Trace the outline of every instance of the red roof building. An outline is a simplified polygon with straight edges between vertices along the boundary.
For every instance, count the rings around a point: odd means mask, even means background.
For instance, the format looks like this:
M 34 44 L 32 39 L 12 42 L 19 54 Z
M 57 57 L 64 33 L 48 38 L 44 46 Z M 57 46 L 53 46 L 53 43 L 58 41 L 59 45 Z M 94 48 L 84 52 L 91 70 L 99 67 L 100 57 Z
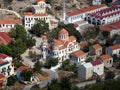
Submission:
M 102 64 L 101 61 L 97 60 L 93 61 L 90 63 L 94 66 Z
M 5 45 L 11 42 L 12 40 L 11 36 L 10 38 L 9 35 L 5 32 L 0 32 L 0 41 L 1 43 L 0 44 L 5 44 Z

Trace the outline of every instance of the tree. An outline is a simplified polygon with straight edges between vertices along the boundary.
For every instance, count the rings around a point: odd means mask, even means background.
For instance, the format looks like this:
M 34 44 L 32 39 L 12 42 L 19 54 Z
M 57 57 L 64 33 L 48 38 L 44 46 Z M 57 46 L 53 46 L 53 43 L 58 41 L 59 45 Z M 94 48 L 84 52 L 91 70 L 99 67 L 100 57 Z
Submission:
M 62 10 L 62 7 L 61 6 L 57 6 L 56 5 L 55 10 L 60 11 L 58 10 Z
M 108 71 L 105 76 L 106 81 L 108 79 L 113 79 L 115 75 L 112 71 Z
M 41 73 L 41 69 L 43 65 L 43 64 L 39 62 L 39 61 L 38 59 L 34 66 L 33 71 L 37 73 Z
M 28 81 L 30 81 L 30 79 L 32 75 L 32 71 L 29 70 L 25 71 L 27 70 L 23 71 L 22 70 L 21 75 L 23 79 L 23 80 Z
M 7 45 L 0 44 L 0 53 L 4 53 L 10 55 L 11 55 L 12 49 L 11 51 L 11 47 L 10 49 Z
M 52 80 L 50 84 L 48 84 L 48 89 L 46 90 L 61 90 L 61 88 L 57 80 Z
M 45 1 L 47 4 L 51 4 L 52 0 L 45 0 Z
M 12 63 L 14 63 L 14 65 L 18 68 L 23 65 L 21 61 L 23 61 L 19 58 L 13 58 Z
M 36 24 L 34 24 L 30 31 L 30 33 L 37 35 L 35 36 L 40 36 L 48 32 L 49 30 L 49 24 L 47 23 L 43 20 L 38 20 Z
M 70 67 L 70 60 L 68 59 L 62 62 L 62 69 L 66 71 L 69 71 Z
M 58 59 L 56 58 L 52 58 L 50 57 L 46 59 L 46 64 L 45 62 L 44 66 L 50 68 L 52 66 L 56 66 L 58 63 Z
M 63 77 L 60 82 L 60 86 L 62 89 L 63 90 L 71 90 L 71 83 L 69 78 L 65 77 Z

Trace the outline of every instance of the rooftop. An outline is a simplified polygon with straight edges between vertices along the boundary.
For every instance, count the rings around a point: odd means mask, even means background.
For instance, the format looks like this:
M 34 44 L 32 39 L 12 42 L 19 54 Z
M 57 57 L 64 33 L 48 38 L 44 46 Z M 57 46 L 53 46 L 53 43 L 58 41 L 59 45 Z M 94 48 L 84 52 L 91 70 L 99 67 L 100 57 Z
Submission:
M 120 45 L 117 44 L 117 45 L 110 46 L 109 48 L 111 48 L 113 50 L 120 49 Z
M 94 60 L 96 61 L 92 61 L 91 64 L 94 66 L 102 64 L 103 63 L 99 60 Z
M 96 44 L 92 46 L 94 49 L 100 49 L 102 47 L 98 44 Z
M 67 30 L 63 28 L 63 30 L 62 28 L 59 32 L 59 34 L 68 34 L 68 31 Z
M 41 16 L 48 16 L 48 14 L 47 13 L 43 14 L 34 14 L 31 12 L 26 12 L 25 11 L 24 16 L 36 16 L 34 17 Z
M 0 32 L 0 40 L 1 44 L 7 44 L 11 42 L 12 38 L 10 37 L 9 36 L 6 32 Z
M 0 54 L 0 58 L 5 59 L 6 57 L 10 57 L 8 55 L 1 53 Z
M 67 12 L 67 16 L 72 16 L 83 13 L 97 9 L 104 7 L 105 7 L 105 4 L 100 4 L 102 5 L 97 5 L 89 7 L 83 9 L 77 10 L 79 11 L 75 11 L 68 13 Z
M 109 54 L 104 55 L 100 56 L 100 57 L 102 60 L 106 60 L 112 58 Z
M 74 55 L 78 57 L 84 55 L 85 54 L 82 50 L 78 50 L 78 51 L 73 52 Z
M 22 24 L 22 20 L 18 19 L 19 20 L 0 20 L 0 24 Z
M 103 30 L 109 32 L 113 30 L 119 30 L 120 28 L 120 20 L 115 22 L 114 22 L 100 26 L 100 30 Z

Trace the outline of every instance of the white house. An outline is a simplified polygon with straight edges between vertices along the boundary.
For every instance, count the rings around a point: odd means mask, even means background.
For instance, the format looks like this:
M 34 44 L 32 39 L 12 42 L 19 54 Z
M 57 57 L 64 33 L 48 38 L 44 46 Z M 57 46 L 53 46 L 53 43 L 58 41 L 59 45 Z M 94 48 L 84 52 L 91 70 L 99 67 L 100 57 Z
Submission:
M 77 50 L 79 51 L 76 51 L 70 54 L 70 61 L 72 65 L 76 64 L 78 66 L 83 63 L 85 63 L 86 58 L 86 54 L 81 50 Z
M 49 15 L 47 14 L 34 14 L 30 12 L 25 12 L 24 15 L 24 24 L 26 28 L 31 28 L 36 22 L 37 24 L 37 20 L 44 20 L 49 23 Z
M 17 24 L 22 25 L 22 20 L 18 19 L 19 20 L 0 20 L 0 28 L 15 28 L 13 27 Z
M 113 58 L 108 54 L 104 55 L 102 55 L 98 58 L 104 63 L 104 66 L 108 68 L 108 67 L 112 67 L 113 63 Z
M 98 75 L 103 75 L 104 73 L 104 63 L 103 63 L 99 60 L 94 60 L 96 61 L 92 61 L 91 63 L 93 66 L 93 72 L 97 74 Z
M 46 4 L 44 0 L 38 0 L 37 3 L 37 5 L 33 5 L 32 8 L 32 12 L 25 12 L 24 15 L 24 24 L 26 28 L 31 28 L 37 21 L 38 20 L 45 20 L 48 24 L 50 22 L 49 18 L 50 20 L 49 16 L 50 17 L 46 12 Z
M 117 45 L 110 46 L 106 48 L 106 54 L 110 54 L 111 56 L 115 54 L 118 56 L 120 56 L 120 45 L 119 44 L 115 44 Z
M 97 25 L 101 25 L 109 23 L 115 21 L 120 20 L 120 6 L 115 5 L 108 8 L 105 8 L 99 11 L 89 14 L 88 13 L 87 20 L 89 23 Z
M 78 77 L 79 77 L 84 80 L 91 78 L 93 74 L 93 66 L 90 62 L 88 63 L 83 64 L 78 67 Z
M 108 7 L 104 4 L 100 4 L 102 5 L 97 5 L 85 8 L 81 9 L 76 11 L 70 12 L 66 14 L 65 23 L 73 23 L 83 20 L 87 17 L 88 14 L 93 13 L 94 13 L 103 9 L 107 8 Z
M 8 61 L 8 62 L 12 62 L 12 57 L 9 56 L 5 54 L 1 53 L 0 54 L 0 59 Z
M 0 73 L 1 73 L 7 77 L 12 76 L 10 75 L 14 75 L 14 65 L 12 65 L 12 62 L 9 62 L 4 60 L 0 60 Z

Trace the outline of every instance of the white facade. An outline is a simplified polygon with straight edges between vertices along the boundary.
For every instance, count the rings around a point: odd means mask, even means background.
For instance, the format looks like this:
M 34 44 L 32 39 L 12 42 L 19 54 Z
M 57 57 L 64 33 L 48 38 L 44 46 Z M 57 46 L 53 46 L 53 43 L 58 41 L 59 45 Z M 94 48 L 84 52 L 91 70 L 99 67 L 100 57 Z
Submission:
M 97 74 L 98 75 L 103 75 L 104 73 L 104 63 L 100 62 L 102 61 L 96 60 L 94 61 L 91 62 L 91 63 L 93 66 L 93 72 Z
M 106 50 L 106 54 L 110 54 L 111 56 L 115 54 L 119 56 L 120 54 L 120 45 L 112 45 L 114 46 L 107 47 Z
M 85 63 L 86 58 L 86 54 L 82 51 L 81 50 L 73 52 L 70 56 L 70 59 L 71 65 L 77 64 L 75 65 L 79 66 L 81 64 Z
M 92 0 L 92 5 L 98 5 L 102 3 L 102 0 Z
M 84 64 L 79 66 L 78 69 L 78 77 L 79 77 L 84 80 L 91 78 L 93 74 L 93 67 L 91 63 L 86 63 Z
M 0 20 L 0 28 L 4 28 L 2 29 L 9 28 L 15 28 L 13 27 L 17 24 L 22 25 L 22 20 Z
M 14 65 L 12 65 L 12 62 L 4 61 L 3 59 L 4 62 L 0 64 L 0 73 L 1 73 L 7 77 L 12 76 L 10 75 L 14 75 Z
M 95 13 L 89 14 L 87 17 L 87 21 L 92 24 L 98 25 L 102 25 L 105 24 L 119 20 L 120 20 L 120 6 L 115 6 L 113 7 L 107 8 L 103 10 L 101 10 Z
M 49 22 L 49 16 L 46 14 L 31 14 L 33 13 L 29 14 L 26 13 L 24 17 L 24 24 L 26 28 L 31 28 L 36 22 L 37 24 L 37 20 L 45 20 L 48 24 Z
M 87 8 L 81 9 L 77 11 L 71 12 L 66 15 L 66 18 L 65 23 L 73 23 L 83 20 L 87 17 L 88 14 L 93 13 L 94 13 L 103 9 L 107 8 L 108 7 L 103 4 L 99 5 L 93 6 Z

